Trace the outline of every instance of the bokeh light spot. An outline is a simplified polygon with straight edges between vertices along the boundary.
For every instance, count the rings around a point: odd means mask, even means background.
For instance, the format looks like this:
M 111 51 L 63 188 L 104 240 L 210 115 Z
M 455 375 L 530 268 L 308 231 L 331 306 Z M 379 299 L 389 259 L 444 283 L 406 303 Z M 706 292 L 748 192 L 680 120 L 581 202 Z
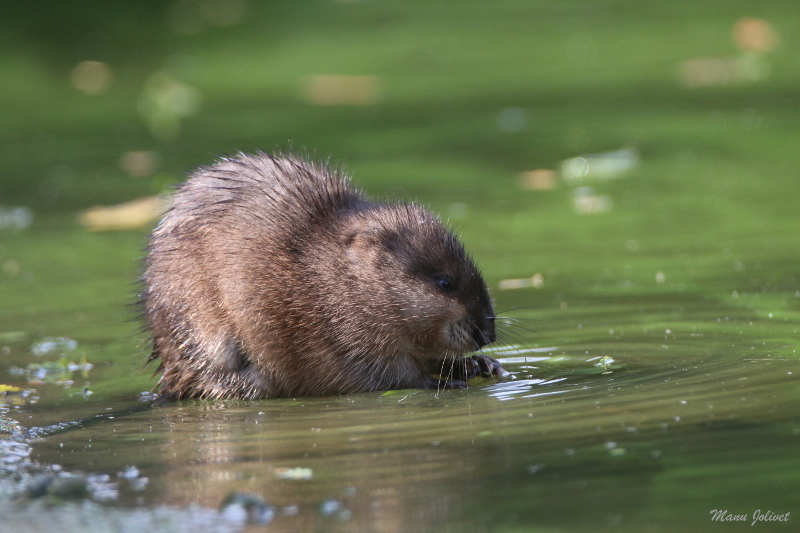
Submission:
M 381 79 L 376 76 L 312 75 L 307 78 L 305 84 L 305 91 L 307 99 L 311 104 L 324 106 L 343 105 L 375 105 L 379 100 L 381 89 Z
M 121 170 L 131 177 L 146 177 L 154 175 L 158 169 L 159 159 L 157 153 L 150 151 L 130 151 L 123 153 L 119 160 L 119 166 Z
M 764 53 L 773 50 L 777 45 L 779 40 L 778 35 L 770 23 L 762 19 L 754 18 L 742 18 L 733 26 L 733 33 L 734 41 L 741 51 L 748 52 Z
M 105 63 L 97 61 L 83 61 L 73 68 L 70 79 L 72 86 L 78 90 L 88 95 L 98 95 L 103 94 L 108 91 L 113 82 L 113 73 L 110 67 Z

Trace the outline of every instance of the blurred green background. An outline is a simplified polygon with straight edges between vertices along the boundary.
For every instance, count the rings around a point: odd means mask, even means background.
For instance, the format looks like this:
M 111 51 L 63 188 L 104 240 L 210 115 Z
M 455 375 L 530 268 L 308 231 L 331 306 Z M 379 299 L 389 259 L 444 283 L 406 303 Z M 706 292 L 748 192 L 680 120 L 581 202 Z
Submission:
M 258 149 L 295 149 L 344 166 L 370 195 L 419 200 L 450 220 L 482 267 L 501 309 L 523 306 L 541 309 L 569 328 L 594 315 L 600 328 L 634 319 L 630 310 L 656 309 L 674 317 L 691 308 L 797 318 L 800 304 L 797 262 L 800 185 L 800 110 L 798 106 L 800 6 L 783 2 L 675 1 L 456 2 L 179 0 L 172 2 L 14 2 L 5 5 L 0 27 L 0 206 L 5 209 L 0 238 L 0 317 L 6 330 L 38 335 L 81 337 L 130 352 L 133 312 L 123 304 L 134 300 L 138 262 L 149 223 L 132 230 L 91 232 L 79 222 L 79 214 L 92 206 L 117 204 L 155 195 L 218 155 Z M 500 292 L 508 279 L 539 288 Z M 23 206 L 22 223 L 8 214 Z M 645 313 L 636 322 L 662 320 Z
M 525 321 L 503 325 L 504 342 L 523 345 L 537 366 L 507 365 L 519 380 L 477 385 L 453 402 L 421 392 L 397 411 L 380 394 L 312 401 L 307 416 L 277 416 L 299 402 L 274 400 L 208 427 L 203 403 L 150 410 L 138 418 L 124 417 L 91 433 L 72 432 L 41 441 L 39 461 L 77 470 L 114 472 L 147 461 L 156 502 L 196 501 L 195 489 L 208 491 L 206 506 L 220 505 L 224 484 L 202 480 L 233 480 L 250 468 L 270 492 L 274 459 L 292 457 L 291 466 L 324 467 L 301 457 L 310 438 L 320 450 L 338 450 L 337 434 L 363 436 L 355 421 L 342 424 L 340 411 L 316 407 L 330 402 L 375 423 L 376 450 L 399 446 L 409 455 L 370 454 L 358 438 L 330 456 L 372 466 L 387 460 L 393 468 L 366 471 L 360 487 L 376 481 L 397 519 L 439 531 L 482 525 L 486 531 L 530 531 L 526 524 L 572 524 L 577 532 L 628 524 L 626 531 L 697 531 L 711 510 L 793 512 L 797 483 L 797 326 L 800 321 L 800 105 L 800 3 L 722 0 L 406 1 L 391 0 L 311 1 L 199 0 L 116 2 L 4 2 L 0 27 L 0 383 L 27 389 L 31 394 L 0 396 L 0 430 L 74 420 L 136 403 L 137 394 L 156 386 L 134 306 L 142 248 L 161 204 L 157 198 L 194 168 L 236 151 L 294 149 L 345 167 L 368 195 L 419 200 L 450 221 L 482 268 L 499 309 Z M 259 427 L 248 416 L 262 409 L 276 414 L 255 444 L 285 443 L 272 459 L 260 446 L 241 454 L 237 437 Z M 435 497 L 418 511 L 426 495 L 460 495 L 469 487 L 462 511 L 442 516 Z M 206 455 L 191 456 L 201 440 L 225 457 L 206 470 Z M 362 521 L 375 510 L 368 489 L 356 498 L 364 501 Z M 331 479 L 359 470 L 333 462 Z M 433 447 L 443 436 L 458 435 L 458 447 Z M 171 484 L 175 477 L 189 479 L 187 495 Z M 339 429 L 309 438 L 308 426 Z M 408 419 L 408 409 L 434 415 Z M 384 492 L 383 482 L 409 490 Z M 448 469 L 451 457 L 471 458 Z M 405 441 L 395 437 L 400 415 Z M 442 485 L 427 483 L 435 469 Z
M 684 204 L 696 222 L 719 222 L 725 211 L 739 211 L 762 194 L 780 204 L 766 180 L 796 192 L 796 95 L 800 56 L 794 38 L 800 28 L 800 10 L 781 2 L 719 2 L 459 2 L 182 0 L 175 2 L 12 3 L 4 7 L 0 85 L 3 204 L 26 204 L 47 212 L 73 211 L 99 203 L 115 203 L 160 190 L 163 181 L 179 181 L 186 171 L 218 154 L 290 146 L 347 163 L 363 184 L 379 193 L 393 190 L 455 202 L 506 203 L 517 209 L 551 200 L 509 194 L 520 171 L 553 167 L 572 155 L 636 146 L 644 156 L 638 184 L 627 184 L 626 189 L 643 189 L 659 203 L 694 187 L 696 199 L 711 194 L 718 201 L 702 211 Z M 312 93 L 320 75 L 369 77 L 344 88 L 350 99 L 328 94 L 331 105 L 320 105 Z M 124 153 L 151 150 L 156 160 L 137 170 L 145 177 L 133 178 L 120 165 Z M 748 17 L 764 19 L 747 45 L 734 40 L 734 25 Z M 709 59 L 692 80 L 686 77 L 687 61 Z M 781 195 L 787 203 L 775 207 L 788 212 L 791 196 Z

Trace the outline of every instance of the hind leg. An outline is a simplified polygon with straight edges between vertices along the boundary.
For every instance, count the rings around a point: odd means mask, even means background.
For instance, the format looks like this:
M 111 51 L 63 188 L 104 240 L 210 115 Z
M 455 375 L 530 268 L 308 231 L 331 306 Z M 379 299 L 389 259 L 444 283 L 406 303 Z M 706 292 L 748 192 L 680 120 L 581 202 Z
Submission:
M 247 399 L 262 398 L 270 396 L 265 377 L 254 367 L 238 343 L 225 336 L 221 336 L 195 343 L 178 343 L 172 338 L 155 338 L 152 359 L 161 358 L 159 370 L 164 372 L 159 382 L 160 398 L 165 401 L 170 401 L 193 397 L 221 399 Z

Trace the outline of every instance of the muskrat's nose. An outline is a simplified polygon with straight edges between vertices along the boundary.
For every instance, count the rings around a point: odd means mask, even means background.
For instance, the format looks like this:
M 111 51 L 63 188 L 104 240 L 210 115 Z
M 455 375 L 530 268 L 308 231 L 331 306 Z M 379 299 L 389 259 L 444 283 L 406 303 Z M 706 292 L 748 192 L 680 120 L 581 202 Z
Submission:
M 473 340 L 475 341 L 479 348 L 488 344 L 496 340 L 496 335 L 494 321 L 494 317 L 487 317 L 478 321 L 478 324 L 474 326 L 473 333 Z

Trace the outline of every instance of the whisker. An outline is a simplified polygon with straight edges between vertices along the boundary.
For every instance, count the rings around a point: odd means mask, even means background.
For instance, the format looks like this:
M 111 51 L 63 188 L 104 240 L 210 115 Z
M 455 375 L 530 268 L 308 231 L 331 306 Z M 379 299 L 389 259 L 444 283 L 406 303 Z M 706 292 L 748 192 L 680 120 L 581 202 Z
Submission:
M 473 324 L 472 325 L 472 326 L 476 332 L 480 335 L 483 340 L 485 345 L 487 345 L 491 343 L 484 333 L 483 332 L 477 325 Z M 478 350 L 479 352 L 481 347 L 480 347 L 473 337 L 472 341 L 476 344 Z
M 521 339 L 526 339 L 526 337 L 523 333 L 526 331 L 529 333 L 537 333 L 535 332 L 524 329 L 520 330 L 519 328 L 505 327 L 497 328 L 496 332 L 501 333 L 499 332 L 505 333 L 509 335 L 514 335 Z
M 447 378 L 444 371 L 447 360 L 447 356 L 443 356 L 441 360 L 441 367 L 439 373 L 439 380 L 437 384 L 437 390 L 436 397 L 438 398 L 439 393 L 442 391 L 443 383 L 442 379 L 447 380 Z M 452 368 L 451 371 L 452 373 Z
M 524 321 L 532 321 L 544 323 L 554 325 L 561 327 L 566 327 L 562 323 L 535 318 L 520 317 L 516 317 L 502 316 L 496 315 L 488 318 L 493 318 L 499 320 L 511 320 L 519 322 Z
M 530 328 L 517 324 L 504 324 L 504 326 L 509 327 L 515 327 L 522 330 L 541 336 L 545 336 L 539 332 Z
M 474 342 L 476 346 L 476 350 L 481 356 L 486 357 L 482 350 L 482 348 L 473 338 L 473 342 Z M 487 340 L 484 334 L 479 330 L 480 335 L 484 338 L 482 339 Z M 490 373 L 490 378 L 493 378 L 493 374 Z M 477 375 L 481 375 L 480 372 L 480 365 L 479 367 L 479 374 Z M 496 380 L 493 379 L 493 380 L 496 384 Z
M 526 341 L 524 337 L 519 334 L 515 332 L 506 331 L 498 332 L 498 336 L 502 334 L 503 338 L 509 339 L 513 342 L 510 343 L 516 344 L 521 346 L 526 349 L 530 349 L 530 348 Z
M 499 310 L 498 313 L 506 313 L 519 310 L 536 309 L 538 308 L 531 306 L 520 306 L 522 307 L 518 307 L 509 309 Z

